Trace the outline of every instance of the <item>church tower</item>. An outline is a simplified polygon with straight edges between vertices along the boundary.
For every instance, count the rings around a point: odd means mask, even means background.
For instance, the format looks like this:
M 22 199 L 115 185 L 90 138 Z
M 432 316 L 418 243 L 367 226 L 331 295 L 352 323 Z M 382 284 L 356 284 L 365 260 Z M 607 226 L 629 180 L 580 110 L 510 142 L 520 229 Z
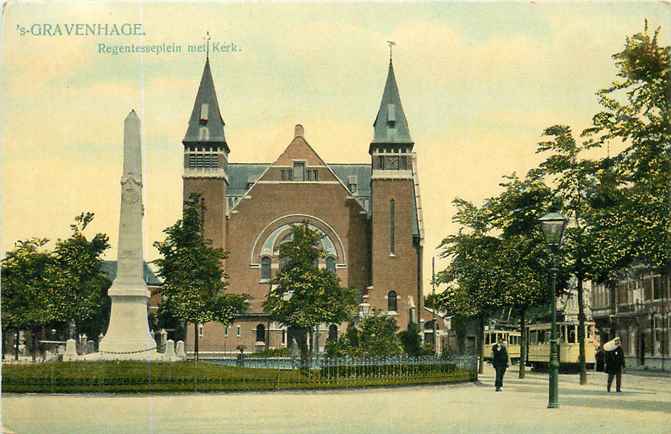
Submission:
M 369 290 L 369 302 L 375 310 L 395 317 L 400 328 L 405 329 L 410 321 L 417 322 L 422 310 L 421 262 L 422 258 L 421 210 L 419 204 L 414 147 L 401 101 L 392 61 L 390 57 L 386 81 L 379 109 L 374 124 L 374 136 L 369 148 L 372 163 L 371 190 L 372 222 L 372 286 Z
M 226 248 L 226 218 L 228 205 L 226 194 L 229 180 L 227 176 L 228 158 L 230 150 L 226 141 L 224 131 L 225 124 L 221 115 L 211 72 L 208 55 L 206 61 L 185 136 L 183 140 L 184 152 L 183 200 L 187 201 L 192 193 L 200 193 L 203 216 L 205 237 L 212 240 L 213 248 Z

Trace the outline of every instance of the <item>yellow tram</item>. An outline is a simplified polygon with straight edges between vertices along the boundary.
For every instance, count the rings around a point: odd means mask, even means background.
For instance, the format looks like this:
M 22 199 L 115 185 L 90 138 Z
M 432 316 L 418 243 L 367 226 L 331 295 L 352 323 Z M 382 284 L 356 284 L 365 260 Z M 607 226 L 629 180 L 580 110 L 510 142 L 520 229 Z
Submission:
M 540 324 L 532 324 L 527 327 L 528 345 L 527 363 L 535 368 L 540 367 L 545 367 L 549 364 L 550 350 L 550 335 L 551 323 L 544 323 Z M 578 326 L 579 327 L 578 321 L 557 322 L 560 366 L 565 367 L 578 365 L 579 359 Z M 595 351 L 598 344 L 595 337 L 595 324 L 592 322 L 585 322 L 585 361 L 588 368 L 593 367 L 595 362 Z
M 484 360 L 492 360 L 492 347 L 497 341 L 497 339 L 507 342 L 506 346 L 509 358 L 513 362 L 519 361 L 520 357 L 521 334 L 520 331 L 496 329 L 490 329 L 486 328 L 484 332 L 484 341 L 483 356 Z

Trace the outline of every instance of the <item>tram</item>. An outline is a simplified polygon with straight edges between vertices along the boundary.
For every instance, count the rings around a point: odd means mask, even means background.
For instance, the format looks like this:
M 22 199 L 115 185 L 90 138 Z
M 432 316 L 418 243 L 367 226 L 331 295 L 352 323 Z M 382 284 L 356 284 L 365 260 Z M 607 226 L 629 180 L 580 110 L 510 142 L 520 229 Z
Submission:
M 519 361 L 520 355 L 521 333 L 518 331 L 513 330 L 491 329 L 486 328 L 484 332 L 484 338 L 483 359 L 492 361 L 492 347 L 498 340 L 505 341 L 508 354 L 511 363 Z
M 537 368 L 547 367 L 550 355 L 550 337 L 551 323 L 543 323 L 539 324 L 530 324 L 527 328 L 528 343 L 527 364 Z M 560 367 L 577 367 L 579 362 L 578 321 L 557 322 Z M 588 369 L 593 368 L 595 361 L 595 352 L 598 345 L 595 335 L 595 323 L 591 322 L 585 322 L 585 361 Z

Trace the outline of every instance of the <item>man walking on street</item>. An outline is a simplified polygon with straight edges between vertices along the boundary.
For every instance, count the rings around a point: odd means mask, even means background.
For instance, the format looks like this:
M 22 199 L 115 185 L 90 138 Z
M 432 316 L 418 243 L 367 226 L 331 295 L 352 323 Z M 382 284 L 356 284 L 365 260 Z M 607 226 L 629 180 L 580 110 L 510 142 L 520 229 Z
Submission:
M 616 392 L 621 392 L 621 385 L 622 371 L 625 366 L 624 354 L 621 345 L 620 337 L 617 337 L 603 346 L 606 351 L 606 370 L 608 374 L 607 387 L 608 392 L 610 392 L 614 376 L 616 379 Z
M 500 338 L 492 347 L 493 365 L 496 371 L 496 376 L 495 385 L 497 393 L 502 390 L 503 384 L 503 378 L 506 370 L 508 366 L 508 354 L 506 348 L 502 342 Z

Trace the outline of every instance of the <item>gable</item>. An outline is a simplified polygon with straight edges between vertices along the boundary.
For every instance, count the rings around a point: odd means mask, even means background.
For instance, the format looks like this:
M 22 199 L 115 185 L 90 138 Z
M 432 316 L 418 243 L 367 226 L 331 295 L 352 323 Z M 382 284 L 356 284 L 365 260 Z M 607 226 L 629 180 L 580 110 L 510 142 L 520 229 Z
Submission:
M 298 136 L 293 139 L 287 147 L 273 164 L 277 166 L 292 166 L 294 160 L 304 160 L 308 166 L 325 166 L 326 164 L 311 146 L 307 142 L 303 137 Z

